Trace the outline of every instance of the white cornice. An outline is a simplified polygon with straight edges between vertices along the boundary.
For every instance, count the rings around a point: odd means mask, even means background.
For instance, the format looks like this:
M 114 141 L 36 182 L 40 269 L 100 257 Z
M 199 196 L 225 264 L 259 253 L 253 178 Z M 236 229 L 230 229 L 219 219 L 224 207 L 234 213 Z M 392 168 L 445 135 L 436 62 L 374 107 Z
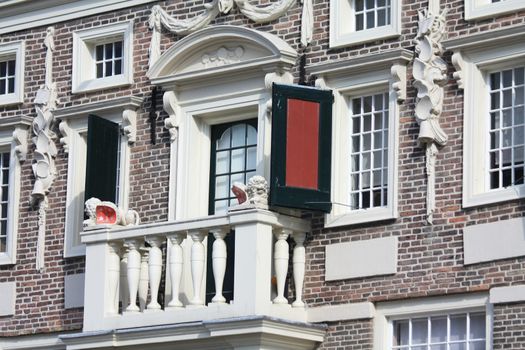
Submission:
M 154 2 L 154 0 L 92 0 L 88 1 L 76 0 L 53 0 L 39 1 L 17 0 L 11 0 L 0 3 L 0 34 L 8 33 L 51 24 L 89 16 L 120 9 L 144 4 Z
M 33 118 L 26 116 L 14 116 L 16 117 L 12 117 L 0 118 L 0 130 L 12 129 L 13 128 L 20 125 L 23 125 L 28 127 L 32 125 L 32 122 Z
M 63 119 L 77 119 L 86 117 L 86 115 L 94 113 L 105 113 L 113 111 L 121 111 L 127 109 L 137 110 L 141 105 L 143 100 L 142 97 L 132 96 L 125 96 L 127 97 L 122 97 L 78 105 L 57 109 L 53 113 L 56 118 Z
M 449 39 L 442 42 L 443 46 L 446 50 L 450 50 L 454 51 L 461 50 L 473 50 L 484 49 L 497 46 L 500 47 L 518 42 L 523 42 L 525 35 L 525 25 L 521 25 L 503 29 L 486 31 L 478 34 L 467 35 Z

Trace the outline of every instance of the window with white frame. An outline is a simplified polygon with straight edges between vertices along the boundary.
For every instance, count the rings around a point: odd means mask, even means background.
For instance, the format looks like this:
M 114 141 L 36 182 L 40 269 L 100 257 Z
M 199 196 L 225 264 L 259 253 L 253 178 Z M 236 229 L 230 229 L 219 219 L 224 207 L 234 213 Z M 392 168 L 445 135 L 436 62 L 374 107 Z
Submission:
M 20 162 L 24 157 L 27 150 L 25 144 L 28 132 L 29 121 L 21 123 L 10 118 L 6 118 L 0 125 L 0 265 L 16 263 L 17 234 L 18 228 L 18 211 L 20 192 Z
M 433 316 L 417 316 L 412 318 L 397 320 L 391 322 L 392 332 L 392 342 L 389 350 L 486 350 L 486 315 L 482 312 L 466 313 L 437 315 Z
M 475 20 L 502 15 L 508 13 L 524 9 L 525 7 L 525 3 L 521 0 L 465 0 L 465 20 Z
M 376 313 L 374 317 L 374 350 L 487 350 L 492 348 L 492 306 L 489 302 L 488 295 L 481 293 L 473 293 L 469 294 L 422 298 L 398 301 L 378 303 L 376 307 Z
M 464 135 L 463 150 L 464 157 L 463 180 L 463 207 L 470 207 L 521 198 L 525 197 L 524 169 L 525 127 L 525 46 L 515 36 L 525 30 L 525 27 L 501 30 L 492 33 L 492 38 L 487 40 L 483 34 L 463 39 L 448 40 L 445 44 L 455 52 L 453 60 L 458 70 L 456 76 L 460 78 L 459 83 L 464 90 Z M 520 35 L 525 37 L 525 33 Z
M 74 93 L 98 90 L 132 84 L 133 80 L 133 22 L 125 22 L 83 30 L 73 33 L 73 73 L 72 92 Z
M 65 246 L 64 253 L 65 257 L 73 257 L 85 254 L 85 249 L 80 240 L 80 233 L 83 229 L 85 199 L 86 200 L 95 195 L 85 193 L 90 188 L 105 187 L 104 192 L 107 198 L 98 199 L 113 201 L 119 208 L 127 209 L 129 188 L 130 141 L 132 136 L 124 131 L 122 124 L 126 123 L 124 116 L 134 112 L 142 103 L 142 99 L 133 97 L 122 97 L 111 100 L 58 109 L 55 113 L 61 121 L 60 127 L 63 137 L 60 141 L 67 146 L 68 158 L 67 197 L 65 227 Z M 112 137 L 111 145 L 101 144 L 94 148 L 89 146 L 89 118 L 95 118 L 97 121 L 98 139 Z M 93 159 L 97 159 L 97 149 L 105 153 L 114 154 L 102 162 L 95 161 L 94 168 L 89 168 L 89 152 L 95 152 Z M 102 132 L 101 124 L 107 124 L 106 131 Z M 92 134 L 91 144 L 97 144 L 96 139 Z M 96 184 L 102 181 L 101 187 Z
M 401 0 L 330 0 L 330 47 L 339 47 L 352 45 L 396 36 L 400 35 L 400 28 L 401 24 L 400 20 Z
M 24 72 L 24 62 L 25 58 L 24 54 L 25 48 L 24 42 L 14 42 L 16 43 L 0 44 L 0 105 L 5 105 L 21 103 L 23 102 Z

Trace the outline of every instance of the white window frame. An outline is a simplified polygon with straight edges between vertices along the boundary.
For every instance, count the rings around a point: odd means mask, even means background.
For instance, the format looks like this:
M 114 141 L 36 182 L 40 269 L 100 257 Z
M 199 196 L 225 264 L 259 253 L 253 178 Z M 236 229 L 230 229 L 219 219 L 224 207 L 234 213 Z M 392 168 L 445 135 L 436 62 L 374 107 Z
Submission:
M 403 50 L 399 50 L 363 57 L 345 62 L 310 68 L 312 74 L 316 74 L 323 79 L 326 88 L 333 89 L 334 97 L 332 132 L 332 180 L 331 191 L 332 211 L 325 216 L 325 227 L 335 227 L 382 220 L 394 219 L 398 217 L 398 162 L 399 106 L 400 96 L 404 94 L 403 82 L 406 77 L 406 65 L 410 59 L 410 52 Z M 353 210 L 349 208 L 350 186 L 350 171 L 351 125 L 350 104 L 353 97 L 379 93 L 388 92 L 389 100 L 388 188 L 387 206 L 374 208 Z M 401 72 L 401 75 L 393 75 L 392 71 Z
M 412 318 L 471 312 L 484 312 L 486 319 L 486 350 L 492 350 L 492 336 L 493 306 L 489 302 L 489 298 L 487 294 L 483 293 L 470 293 L 472 294 L 455 295 L 406 300 L 380 303 L 376 304 L 376 311 L 373 322 L 374 332 L 373 350 L 380 350 L 388 349 L 393 335 L 392 330 L 393 321 Z
M 16 60 L 15 67 L 15 83 L 14 92 L 8 94 L 0 95 L 0 106 L 7 105 L 19 104 L 24 102 L 24 80 L 25 58 L 25 41 L 18 41 L 5 44 L 0 44 L 0 61 L 12 59 Z
M 465 18 L 467 21 L 472 20 L 476 20 L 496 16 L 525 9 L 525 2 L 521 0 L 506 0 L 495 3 L 492 3 L 491 0 L 465 0 Z
M 21 166 L 20 162 L 25 159 L 27 151 L 28 128 L 31 124 L 31 118 L 24 118 L 10 117 L 0 122 L 0 150 L 3 152 L 10 151 L 9 178 L 8 209 L 7 214 L 8 220 L 7 229 L 6 252 L 0 252 L 0 265 L 12 265 L 16 263 L 19 208 L 20 198 L 21 176 Z
M 330 0 L 330 25 L 329 44 L 330 48 L 335 48 L 353 45 L 383 39 L 395 37 L 401 35 L 401 0 L 391 0 L 391 16 L 389 25 L 356 31 L 355 30 L 355 19 L 354 10 L 352 7 L 353 0 Z
M 129 124 L 125 117 L 133 112 L 142 104 L 142 98 L 125 97 L 105 101 L 64 108 L 55 112 L 56 116 L 62 120 L 60 127 L 63 137 L 60 142 L 66 145 L 68 153 L 68 169 L 66 203 L 64 257 L 73 257 L 85 255 L 85 246 L 80 241 L 80 233 L 83 229 L 85 197 L 84 199 L 87 146 L 86 142 L 82 139 L 82 135 L 87 133 L 88 127 L 88 116 L 92 114 L 118 124 L 121 130 L 120 143 L 121 151 L 119 161 L 119 192 L 117 196 L 120 208 L 128 209 L 129 196 L 130 148 L 134 136 L 125 131 Z
M 488 85 L 489 73 L 498 70 L 502 70 L 525 65 L 525 45 L 523 41 L 525 37 L 525 26 L 521 26 L 447 41 L 444 46 L 454 51 L 453 59 L 457 71 L 454 75 L 458 80 L 458 85 L 464 89 L 464 122 L 463 153 L 464 157 L 463 168 L 463 204 L 465 208 L 518 199 L 525 197 L 525 184 L 510 186 L 506 188 L 489 189 L 488 163 L 489 135 L 489 98 Z
M 78 93 L 105 89 L 129 85 L 133 83 L 133 21 L 126 22 L 97 27 L 78 31 L 73 33 L 73 56 L 72 79 L 72 93 Z M 100 78 L 96 78 L 95 55 L 95 47 L 98 45 L 117 41 L 122 41 L 122 74 Z

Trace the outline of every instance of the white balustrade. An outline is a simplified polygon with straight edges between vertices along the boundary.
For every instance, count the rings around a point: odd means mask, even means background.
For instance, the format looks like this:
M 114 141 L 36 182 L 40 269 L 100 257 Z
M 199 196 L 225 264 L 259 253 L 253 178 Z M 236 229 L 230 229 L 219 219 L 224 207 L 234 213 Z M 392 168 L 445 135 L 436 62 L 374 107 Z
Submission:
M 206 236 L 206 231 L 190 231 L 190 235 L 193 242 L 191 249 L 191 272 L 193 288 L 193 297 L 190 302 L 191 305 L 196 306 L 200 306 L 204 305 L 204 301 L 201 296 L 201 292 L 202 282 L 204 272 L 205 264 L 205 248 L 202 242 Z
M 275 235 L 277 240 L 274 247 L 274 265 L 277 283 L 277 297 L 273 301 L 274 304 L 288 304 L 288 300 L 284 297 L 284 293 L 289 261 L 289 245 L 287 241 L 288 236 L 290 235 L 291 231 L 287 229 L 279 229 L 281 230 L 276 230 Z
M 181 244 L 185 236 L 185 233 L 175 233 L 168 236 L 171 244 L 170 254 L 169 259 L 171 286 L 172 298 L 170 302 L 168 303 L 168 307 L 172 307 L 179 308 L 183 307 L 183 305 L 179 298 L 180 289 L 183 272 L 183 264 L 184 260 L 183 251 Z
M 149 248 L 141 247 L 139 252 L 142 252 L 141 257 L 141 261 L 139 279 L 138 295 L 139 307 L 140 311 L 142 312 L 146 309 L 146 305 L 148 293 L 149 285 L 149 271 L 148 267 L 149 253 Z
M 138 312 L 139 308 L 136 304 L 140 277 L 141 263 L 141 255 L 139 251 L 141 244 L 139 240 L 136 239 L 126 240 L 126 244 L 129 248 L 128 257 L 127 272 L 128 280 L 129 300 L 129 304 L 125 311 L 129 312 Z
M 109 250 L 108 269 L 108 288 L 109 292 L 108 305 L 108 314 L 118 314 L 118 297 L 120 274 L 120 258 L 119 254 L 120 248 L 120 244 L 117 242 L 111 242 L 108 246 Z
M 160 237 L 155 236 L 151 237 L 148 237 L 147 241 L 150 245 L 148 264 L 149 266 L 149 275 L 151 300 L 147 307 L 148 310 L 160 310 L 161 306 L 158 302 L 158 294 L 161 280 L 162 270 L 162 252 L 160 248 L 163 241 Z
M 222 293 L 223 291 L 223 284 L 226 270 L 227 258 L 227 248 L 226 244 L 224 240 L 227 234 L 227 230 L 223 228 L 219 228 L 211 230 L 215 238 L 212 249 L 213 249 L 212 256 L 212 266 L 214 278 L 216 295 L 212 299 L 212 303 L 225 303 L 226 300 Z
M 305 272 L 305 267 L 306 257 L 304 243 L 306 237 L 306 233 L 302 232 L 296 232 L 292 236 L 296 244 L 293 250 L 293 272 L 296 298 L 292 305 L 294 307 L 304 307 L 304 303 L 302 300 L 303 287 Z
M 128 254 L 128 250 L 129 249 L 125 248 L 125 251 L 120 262 L 120 280 L 119 278 L 120 299 L 124 309 L 128 304 L 129 306 L 129 294 L 127 280 L 127 272 Z

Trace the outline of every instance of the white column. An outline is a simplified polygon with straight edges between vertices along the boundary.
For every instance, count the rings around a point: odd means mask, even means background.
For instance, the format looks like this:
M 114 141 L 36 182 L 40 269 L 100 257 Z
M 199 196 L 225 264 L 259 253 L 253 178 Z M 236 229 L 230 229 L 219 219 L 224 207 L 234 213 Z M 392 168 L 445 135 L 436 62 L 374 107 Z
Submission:
M 215 238 L 212 249 L 212 264 L 215 286 L 216 295 L 212 299 L 212 303 L 225 303 L 226 301 L 222 293 L 223 291 L 223 284 L 226 270 L 227 258 L 227 247 L 224 239 L 229 231 L 225 228 L 217 228 L 211 230 Z
M 159 288 L 161 280 L 162 268 L 162 252 L 160 248 L 163 241 L 162 237 L 149 237 L 147 241 L 151 246 L 149 253 L 149 258 L 148 262 L 149 266 L 150 291 L 151 299 L 150 303 L 147 306 L 148 310 L 159 310 L 162 308 L 158 302 L 158 296 Z
M 168 236 L 171 246 L 169 258 L 170 272 L 171 283 L 172 291 L 172 300 L 169 302 L 168 307 L 174 307 L 179 308 L 184 306 L 179 299 L 180 288 L 183 269 L 183 260 L 184 262 L 183 250 L 181 244 L 186 235 L 185 233 L 175 233 Z
M 286 240 L 292 231 L 285 229 L 278 229 L 275 233 L 277 240 L 274 247 L 274 264 L 277 282 L 277 297 L 273 301 L 274 304 L 288 304 L 288 300 L 284 296 L 284 292 L 287 273 L 288 269 L 289 255 L 289 246 Z
M 149 252 L 149 248 L 144 247 L 140 248 L 141 253 L 142 251 L 141 257 L 140 272 L 139 277 L 138 298 L 140 311 L 142 312 L 146 309 L 146 305 L 148 293 L 149 285 L 149 275 L 148 266 Z
M 129 297 L 129 304 L 125 311 L 129 312 L 138 312 L 139 308 L 136 305 L 140 274 L 141 259 L 141 255 L 139 249 L 141 245 L 140 241 L 136 239 L 128 240 L 127 239 L 126 243 L 129 249 L 128 256 L 128 264 L 127 269 Z
M 206 231 L 191 231 L 190 235 L 193 241 L 191 252 L 191 270 L 193 289 L 194 295 L 190 302 L 191 305 L 200 306 L 204 306 L 204 301 L 201 297 L 201 293 L 202 281 L 204 272 L 205 264 L 205 248 L 202 242 L 206 236 Z
M 120 299 L 122 303 L 124 309 L 128 304 L 129 306 L 129 294 L 127 280 L 127 271 L 128 253 L 128 249 L 126 248 L 124 254 L 123 252 L 122 258 L 120 262 L 120 282 L 119 280 Z
M 305 272 L 305 265 L 306 259 L 304 243 L 306 237 L 306 233 L 302 232 L 297 232 L 292 235 L 294 240 L 296 244 L 293 251 L 293 272 L 294 282 L 296 294 L 296 300 L 292 303 L 292 307 L 304 307 L 304 302 L 302 301 L 303 287 Z
M 108 286 L 109 296 L 108 304 L 107 314 L 112 314 L 110 315 L 118 314 L 119 289 L 120 269 L 120 258 L 119 254 L 120 248 L 120 243 L 114 242 L 109 242 L 108 245 L 109 252 L 108 263 Z

